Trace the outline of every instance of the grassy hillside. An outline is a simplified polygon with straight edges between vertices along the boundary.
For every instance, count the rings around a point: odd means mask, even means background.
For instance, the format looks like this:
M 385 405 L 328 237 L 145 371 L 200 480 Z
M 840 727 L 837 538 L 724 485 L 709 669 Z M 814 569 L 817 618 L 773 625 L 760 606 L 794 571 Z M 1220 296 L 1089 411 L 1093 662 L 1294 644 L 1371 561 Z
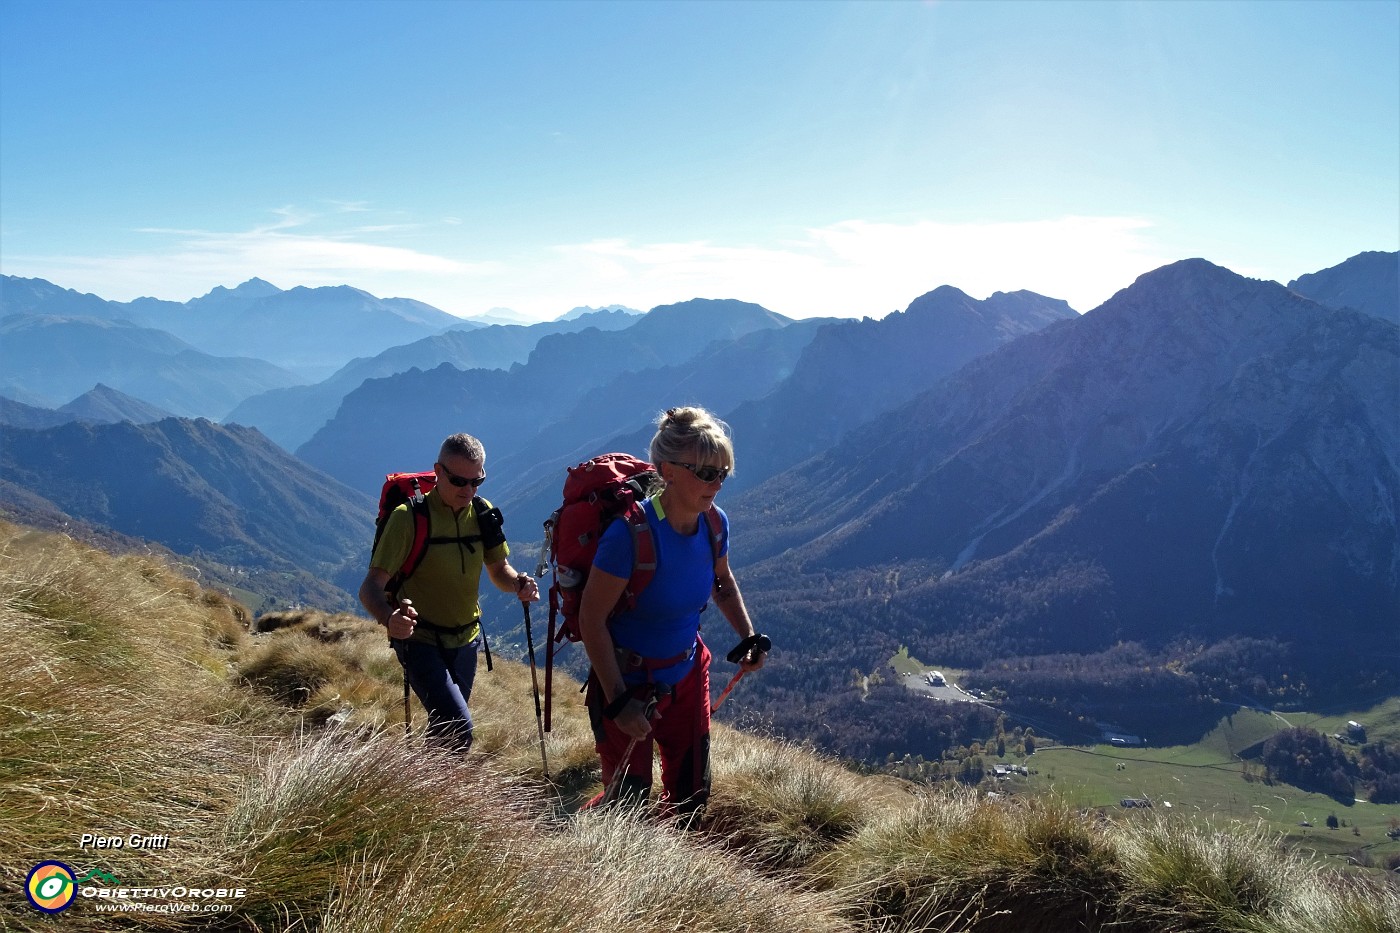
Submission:
M 560 688 L 547 778 L 542 770 L 527 667 L 497 657 L 495 673 L 482 672 L 474 699 L 478 744 L 466 761 L 440 755 L 403 731 L 401 684 L 380 630 L 356 617 L 315 613 L 264 618 L 254 634 L 241 608 L 149 558 L 108 556 L 56 535 L 0 524 L 0 769 L 0 873 L 13 895 L 0 901 L 0 927 L 23 930 L 442 931 L 833 931 L 1250 931 L 1254 933 L 1376 933 L 1400 929 L 1400 892 L 1378 877 L 1338 871 L 1285 849 L 1259 826 L 1206 826 L 1174 811 L 1116 823 L 1081 817 L 1070 800 L 992 800 L 856 775 L 802 749 L 719 727 L 714 735 L 716 795 L 698 830 L 687 834 L 636 813 L 575 814 L 576 802 L 598 787 L 591 743 L 575 690 Z M 50 859 L 72 868 L 78 897 L 56 920 L 39 913 L 19 894 L 32 868 Z M 86 835 L 124 841 L 99 849 Z

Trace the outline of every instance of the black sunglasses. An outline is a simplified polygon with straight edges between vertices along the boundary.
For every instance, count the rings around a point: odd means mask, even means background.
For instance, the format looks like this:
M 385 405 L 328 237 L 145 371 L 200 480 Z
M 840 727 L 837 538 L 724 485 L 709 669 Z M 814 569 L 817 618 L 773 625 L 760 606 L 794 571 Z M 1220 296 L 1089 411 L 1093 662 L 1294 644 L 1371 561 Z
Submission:
M 684 468 L 691 472 L 702 482 L 711 483 L 717 480 L 722 484 L 730 473 L 730 467 L 698 466 L 694 464 L 676 461 L 669 461 L 673 464 Z
M 441 469 L 446 476 L 447 480 L 454 486 L 460 488 L 470 485 L 474 488 L 479 488 L 485 480 L 487 476 L 483 473 L 480 477 L 471 478 L 459 476 L 453 473 L 440 462 L 435 465 Z

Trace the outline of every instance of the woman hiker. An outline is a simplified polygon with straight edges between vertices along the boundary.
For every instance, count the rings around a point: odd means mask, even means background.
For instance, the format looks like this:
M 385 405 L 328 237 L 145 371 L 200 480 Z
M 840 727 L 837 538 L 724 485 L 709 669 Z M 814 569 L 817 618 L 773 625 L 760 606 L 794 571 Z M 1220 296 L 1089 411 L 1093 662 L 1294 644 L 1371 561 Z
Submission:
M 710 599 L 741 639 L 755 639 L 755 632 L 728 560 L 728 518 L 713 502 L 735 463 L 728 427 L 701 407 L 668 409 L 658 420 L 649 455 L 660 476 L 660 486 L 642 505 L 655 543 L 657 570 L 630 610 L 615 612 L 634 568 L 632 530 L 624 519 L 615 519 L 603 534 L 581 600 L 578 623 L 592 668 L 585 697 L 606 786 L 585 808 L 618 800 L 645 801 L 651 789 L 653 741 L 661 753 L 662 814 L 691 819 L 707 801 L 710 789 L 709 736 L 710 726 L 709 651 L 699 636 L 701 613 Z M 744 673 L 763 667 L 767 653 L 754 646 L 740 661 Z

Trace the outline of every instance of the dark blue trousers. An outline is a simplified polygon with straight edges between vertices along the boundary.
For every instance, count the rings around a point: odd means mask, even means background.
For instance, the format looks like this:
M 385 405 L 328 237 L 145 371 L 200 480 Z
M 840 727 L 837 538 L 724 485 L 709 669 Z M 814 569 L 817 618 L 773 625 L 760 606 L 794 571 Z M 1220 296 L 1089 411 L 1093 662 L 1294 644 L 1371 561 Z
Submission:
M 476 672 L 480 638 L 468 644 L 455 648 L 445 648 L 432 643 L 410 640 L 395 642 L 395 649 L 406 670 L 411 687 L 427 712 L 429 737 L 466 752 L 473 742 L 473 726 L 468 703 Z

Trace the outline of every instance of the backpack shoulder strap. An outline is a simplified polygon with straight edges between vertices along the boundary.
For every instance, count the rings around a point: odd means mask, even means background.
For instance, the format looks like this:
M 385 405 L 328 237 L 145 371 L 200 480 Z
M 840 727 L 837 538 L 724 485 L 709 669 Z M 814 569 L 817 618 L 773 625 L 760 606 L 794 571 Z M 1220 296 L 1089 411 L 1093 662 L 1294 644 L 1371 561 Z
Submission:
M 431 522 L 428 504 L 424 495 L 420 493 L 408 500 L 406 504 L 413 522 L 413 536 L 408 553 L 400 569 L 389 581 L 388 589 L 391 594 L 396 594 L 408 578 L 418 569 L 428 548 Z
M 499 508 L 492 506 L 490 502 L 479 496 L 475 496 L 472 501 L 473 508 L 477 521 L 483 548 L 488 551 L 504 543 L 506 539 L 503 530 L 503 514 Z
M 635 604 L 636 599 L 651 581 L 657 569 L 657 555 L 655 541 L 648 517 L 641 502 L 634 502 L 619 516 L 626 522 L 631 533 L 633 545 L 633 567 L 623 599 L 629 607 Z
M 704 514 L 708 529 L 713 558 L 717 562 L 722 555 L 725 536 L 725 530 L 724 521 L 716 506 L 711 505 Z

